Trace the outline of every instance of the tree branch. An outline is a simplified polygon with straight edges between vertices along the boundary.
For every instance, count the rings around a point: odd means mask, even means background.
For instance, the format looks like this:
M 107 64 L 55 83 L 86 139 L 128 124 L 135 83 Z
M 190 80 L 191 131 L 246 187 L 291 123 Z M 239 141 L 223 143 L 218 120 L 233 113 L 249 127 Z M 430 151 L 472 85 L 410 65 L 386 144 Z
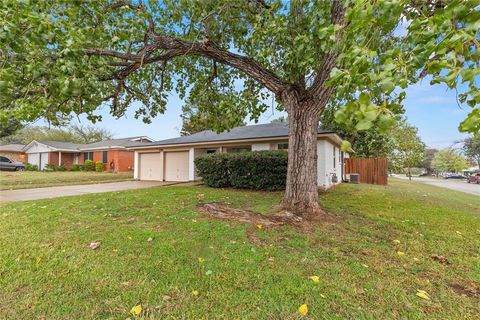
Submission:
M 326 54 L 325 55 L 321 64 L 316 72 L 316 76 L 312 85 L 310 89 L 311 95 L 315 98 L 323 94 L 321 93 L 326 90 L 325 85 L 330 77 L 330 73 L 335 66 L 338 53 L 333 51 Z M 338 25 L 345 26 L 345 20 L 344 22 L 345 13 L 345 9 L 341 0 L 334 0 L 332 5 L 331 16 L 331 23 L 334 25 Z M 336 38 L 337 42 L 341 42 L 342 28 L 336 32 Z M 333 90 L 329 90 L 330 92 Z

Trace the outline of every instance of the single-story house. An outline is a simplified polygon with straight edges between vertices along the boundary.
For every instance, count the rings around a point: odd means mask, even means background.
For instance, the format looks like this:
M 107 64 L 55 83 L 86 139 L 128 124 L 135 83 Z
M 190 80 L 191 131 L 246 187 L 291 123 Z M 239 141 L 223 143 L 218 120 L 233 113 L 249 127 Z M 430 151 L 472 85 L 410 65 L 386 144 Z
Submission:
M 253 151 L 266 150 L 288 150 L 288 124 L 284 122 L 237 127 L 227 132 L 217 133 L 209 130 L 186 136 L 154 142 L 147 145 L 140 145 L 128 148 L 135 151 L 134 178 L 141 180 L 176 181 L 194 181 L 200 179 L 195 170 L 194 159 L 204 153 Z M 335 175 L 340 183 L 342 181 L 343 171 L 343 158 L 349 155 L 340 151 L 342 140 L 336 133 L 319 129 L 317 141 L 318 163 L 318 187 L 326 189 L 333 185 L 332 179 Z
M 154 140 L 144 136 L 140 137 L 133 137 L 107 140 L 89 144 L 80 144 L 64 142 L 50 141 L 33 141 L 24 147 L 24 150 L 27 155 L 27 162 L 36 165 L 43 170 L 49 164 L 59 165 L 64 164 L 68 170 L 74 164 L 83 164 L 85 160 L 102 161 L 106 170 L 114 172 L 124 172 L 133 170 L 134 160 L 134 152 L 126 149 L 134 145 L 147 145 Z
M 26 146 L 22 144 L 17 144 L 13 143 L 15 144 L 8 144 L 0 145 L 0 156 L 3 156 L 15 161 L 21 162 L 25 162 L 26 161 L 26 157 L 25 153 L 22 149 Z

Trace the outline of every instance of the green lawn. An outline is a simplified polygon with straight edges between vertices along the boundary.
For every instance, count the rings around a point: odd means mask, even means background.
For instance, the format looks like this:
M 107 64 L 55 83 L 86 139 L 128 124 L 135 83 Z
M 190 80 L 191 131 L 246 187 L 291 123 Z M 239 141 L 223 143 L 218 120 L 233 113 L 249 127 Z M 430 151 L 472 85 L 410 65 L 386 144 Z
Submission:
M 114 173 L 104 172 L 100 173 L 94 172 L 73 172 L 69 171 L 61 172 L 25 171 L 17 171 L 13 172 L 9 171 L 0 171 L 0 190 L 18 189 L 44 187 L 65 185 L 88 184 L 93 183 L 110 182 L 130 180 L 133 179 L 133 172 L 119 173 Z
M 480 311 L 480 284 L 480 198 L 470 195 L 412 182 L 392 179 L 390 186 L 343 185 L 321 197 L 322 206 L 341 217 L 338 223 L 318 225 L 311 233 L 290 227 L 269 229 L 201 217 L 193 208 L 199 199 L 222 201 L 236 207 L 267 213 L 273 211 L 282 194 L 174 186 L 132 191 L 5 204 L 0 206 L 0 301 L 3 319 L 127 319 L 132 307 L 141 303 L 143 310 L 140 316 L 149 319 L 300 319 L 299 305 L 308 304 L 308 319 L 478 319 Z M 432 260 L 431 254 L 442 255 L 450 261 L 449 265 Z M 426 290 L 431 300 L 416 297 L 417 290 Z M 95 250 L 87 248 L 91 241 L 101 241 L 101 246 Z M 319 276 L 318 284 L 308 278 L 314 275 Z

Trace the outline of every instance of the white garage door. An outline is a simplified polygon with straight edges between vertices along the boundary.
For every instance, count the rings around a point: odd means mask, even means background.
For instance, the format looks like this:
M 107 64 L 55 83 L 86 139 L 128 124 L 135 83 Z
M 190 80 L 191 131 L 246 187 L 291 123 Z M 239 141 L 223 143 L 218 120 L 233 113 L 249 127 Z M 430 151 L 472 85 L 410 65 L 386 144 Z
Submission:
M 162 180 L 162 169 L 161 164 L 162 166 L 161 160 L 160 153 L 140 153 L 139 156 L 139 162 L 140 180 L 158 180 L 156 181 Z
M 27 159 L 28 163 L 32 164 L 33 165 L 39 165 L 39 153 L 30 153 L 26 156 L 28 157 Z
M 48 158 L 49 154 L 47 153 L 40 153 L 40 164 L 39 169 L 43 170 L 44 169 L 47 167 L 48 163 Z
M 165 181 L 189 181 L 189 151 L 181 151 L 179 152 L 165 152 Z

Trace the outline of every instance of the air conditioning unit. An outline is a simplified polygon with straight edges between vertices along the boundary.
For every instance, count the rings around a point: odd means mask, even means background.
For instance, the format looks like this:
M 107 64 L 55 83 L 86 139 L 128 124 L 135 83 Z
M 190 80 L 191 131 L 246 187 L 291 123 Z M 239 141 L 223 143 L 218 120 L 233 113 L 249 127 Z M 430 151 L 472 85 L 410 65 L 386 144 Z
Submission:
M 350 183 L 359 184 L 360 182 L 360 174 L 356 173 L 353 173 L 349 174 L 349 179 Z

